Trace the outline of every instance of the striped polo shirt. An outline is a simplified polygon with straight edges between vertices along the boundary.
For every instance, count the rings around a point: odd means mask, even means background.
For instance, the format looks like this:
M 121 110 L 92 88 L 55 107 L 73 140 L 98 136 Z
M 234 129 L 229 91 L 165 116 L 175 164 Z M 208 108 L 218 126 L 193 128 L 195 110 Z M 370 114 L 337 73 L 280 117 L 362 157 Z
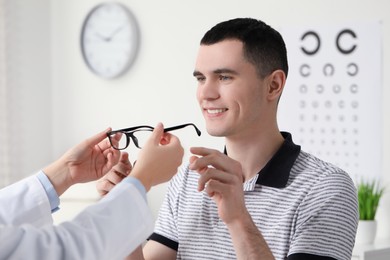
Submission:
M 350 260 L 352 252 L 358 220 L 358 208 L 356 191 L 353 181 L 346 172 L 305 152 L 301 151 L 300 146 L 294 144 L 291 135 L 286 132 L 282 132 L 285 141 L 276 153 L 261 171 L 254 177 L 243 184 L 244 193 L 246 206 L 255 224 L 263 236 L 276 259 L 287 259 L 288 255 L 299 254 L 309 254 L 345 260 Z M 237 259 L 229 232 L 223 221 L 219 218 L 218 209 L 213 199 L 208 196 L 206 192 L 197 190 L 199 174 L 190 170 L 187 163 L 181 167 L 177 175 L 170 181 L 164 201 L 160 209 L 154 232 L 149 239 L 163 244 L 177 251 L 177 259 Z

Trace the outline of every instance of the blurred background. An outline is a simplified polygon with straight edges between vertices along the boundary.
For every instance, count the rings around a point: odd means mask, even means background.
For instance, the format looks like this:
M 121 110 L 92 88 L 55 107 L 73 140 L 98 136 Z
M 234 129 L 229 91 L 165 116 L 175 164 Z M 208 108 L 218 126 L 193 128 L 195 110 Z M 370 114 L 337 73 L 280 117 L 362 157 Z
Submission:
M 390 185 L 390 138 L 386 134 L 390 129 L 390 120 L 387 114 L 390 104 L 384 100 L 390 99 L 390 77 L 386 72 L 390 70 L 390 15 L 390 2 L 386 0 L 370 0 L 319 1 L 301 0 L 229 1 L 215 0 L 181 1 L 177 0 L 155 1 L 144 1 L 126 0 L 117 1 L 125 6 L 133 13 L 139 28 L 139 46 L 134 64 L 121 76 L 113 79 L 105 79 L 93 73 L 84 62 L 80 41 L 83 24 L 89 12 L 103 1 L 89 0 L 78 1 L 40 0 L 0 0 L 0 183 L 2 187 L 34 173 L 82 140 L 109 127 L 116 129 L 140 125 L 154 125 L 161 121 L 167 126 L 189 123 L 195 123 L 203 133 L 199 138 L 190 127 L 176 132 L 186 149 L 191 146 L 205 146 L 223 150 L 223 140 L 208 136 L 195 98 L 196 82 L 192 75 L 196 55 L 200 39 L 207 30 L 220 21 L 238 17 L 251 17 L 260 19 L 287 35 L 290 27 L 305 28 L 341 28 L 345 24 L 357 25 L 371 23 L 379 24 L 379 37 L 373 40 L 379 43 L 379 50 L 373 51 L 378 59 L 373 60 L 375 71 L 365 70 L 365 81 L 372 75 L 374 96 L 366 96 L 368 104 L 375 104 L 375 109 L 360 111 L 364 124 L 373 126 L 363 137 L 367 142 L 363 149 L 375 156 L 372 171 L 366 168 L 363 174 L 379 177 L 384 184 Z M 71 218 L 87 205 L 99 199 L 93 183 L 76 185 L 65 193 L 61 200 L 61 210 L 53 215 L 57 223 Z M 378 214 L 378 237 L 390 238 L 390 193 L 386 192 L 381 202 Z M 286 92 L 281 101 L 281 130 L 294 132 L 300 122 L 288 122 L 289 107 L 283 102 L 289 98 Z M 163 198 L 166 186 L 162 185 L 152 189 L 148 196 L 150 206 L 156 215 Z M 136 159 L 137 149 L 130 149 L 130 159 Z M 358 160 L 365 160 L 366 156 L 362 151 Z M 293 54 L 295 49 L 288 45 L 286 49 Z M 292 71 L 292 81 L 298 82 L 302 79 L 294 78 Z M 366 49 L 366 54 L 370 57 L 370 49 Z M 373 122 L 369 122 L 371 114 Z M 185 160 L 189 155 L 187 150 Z

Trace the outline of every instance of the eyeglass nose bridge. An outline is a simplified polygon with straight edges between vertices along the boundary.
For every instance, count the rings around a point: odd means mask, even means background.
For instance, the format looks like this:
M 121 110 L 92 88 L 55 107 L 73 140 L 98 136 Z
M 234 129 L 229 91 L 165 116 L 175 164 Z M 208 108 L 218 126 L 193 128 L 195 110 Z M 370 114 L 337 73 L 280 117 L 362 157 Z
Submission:
M 133 135 L 133 132 L 129 132 L 131 133 L 126 133 L 126 136 L 129 138 L 130 137 L 134 144 L 137 148 L 141 149 L 141 147 L 139 145 L 137 137 Z
M 140 149 L 141 149 L 143 148 L 139 145 L 139 141 L 138 139 L 134 134 L 135 132 L 144 131 L 153 131 L 150 129 L 144 129 L 140 130 L 136 130 L 129 132 L 125 133 L 126 137 L 128 138 L 128 142 L 126 146 L 127 149 L 128 146 L 130 141 L 130 137 L 136 147 Z
M 124 147 L 119 149 L 122 150 L 123 150 L 127 148 L 130 144 L 130 139 L 128 135 L 126 134 L 128 133 L 123 133 L 122 131 L 122 133 L 126 138 L 126 142 Z

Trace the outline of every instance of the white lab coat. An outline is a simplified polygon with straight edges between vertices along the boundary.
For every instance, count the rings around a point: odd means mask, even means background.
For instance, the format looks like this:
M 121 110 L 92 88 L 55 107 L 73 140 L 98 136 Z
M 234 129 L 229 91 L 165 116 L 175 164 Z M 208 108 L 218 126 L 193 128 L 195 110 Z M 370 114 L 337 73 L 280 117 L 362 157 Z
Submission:
M 88 207 L 71 221 L 65 222 L 53 227 L 50 205 L 45 190 L 35 175 L 0 190 L 0 259 L 35 259 L 39 260 L 72 259 L 94 260 L 99 259 L 109 260 L 114 259 L 122 259 L 130 253 L 146 239 L 153 232 L 153 218 L 145 200 L 140 192 L 133 184 L 126 182 L 121 182 L 107 195 L 97 203 Z

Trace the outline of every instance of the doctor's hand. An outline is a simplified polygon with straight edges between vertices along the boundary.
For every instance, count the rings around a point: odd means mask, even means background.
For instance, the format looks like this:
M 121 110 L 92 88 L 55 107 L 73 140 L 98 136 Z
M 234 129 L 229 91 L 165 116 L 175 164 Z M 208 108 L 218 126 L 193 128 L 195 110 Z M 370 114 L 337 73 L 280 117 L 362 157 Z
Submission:
M 151 136 L 147 141 L 140 152 L 136 163 L 130 175 L 140 180 L 147 191 L 153 186 L 170 180 L 176 173 L 178 168 L 182 162 L 182 159 L 184 154 L 184 150 L 178 138 L 170 133 L 164 133 L 163 125 L 160 122 L 155 128 Z
M 96 188 L 99 194 L 102 196 L 106 195 L 111 189 L 115 187 L 115 185 L 119 183 L 130 173 L 132 169 L 132 165 L 129 159 L 129 156 L 127 152 L 122 152 L 119 161 L 109 172 L 96 182 Z
M 133 170 L 127 154 L 128 153 L 123 153 L 118 164 L 112 168 L 110 172 L 97 182 L 96 187 L 99 194 L 103 195 L 107 194 L 110 190 L 124 178 L 129 175 L 138 179 L 139 179 L 147 191 L 153 186 L 169 180 L 176 173 L 178 168 L 182 162 L 182 158 L 184 154 L 184 150 L 180 143 L 179 139 L 175 136 L 168 133 L 164 133 L 163 126 L 160 122 L 155 128 L 151 136 L 141 150 Z
M 106 133 L 111 130 L 110 128 L 87 139 L 70 149 L 62 156 L 43 170 L 50 180 L 59 196 L 74 184 L 87 182 L 96 180 L 100 178 L 108 172 L 119 161 L 120 151 L 113 149 L 106 135 Z M 115 137 L 118 140 L 122 137 L 119 135 Z

